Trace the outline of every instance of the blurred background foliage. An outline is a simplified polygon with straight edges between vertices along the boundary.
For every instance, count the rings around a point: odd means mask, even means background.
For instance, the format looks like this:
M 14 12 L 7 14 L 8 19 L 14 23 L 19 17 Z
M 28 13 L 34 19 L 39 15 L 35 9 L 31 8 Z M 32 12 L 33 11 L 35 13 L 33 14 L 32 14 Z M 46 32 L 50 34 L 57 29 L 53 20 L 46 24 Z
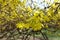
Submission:
M 46 8 L 44 5 L 44 9 L 42 9 L 38 7 L 37 8 L 35 4 L 34 7 L 34 9 L 31 5 L 27 6 L 26 5 L 26 4 L 28 0 L 22 0 L 24 1 L 20 0 L 0 0 L 0 39 L 5 38 L 6 36 L 6 40 L 13 40 L 11 39 L 15 40 L 20 39 L 25 40 L 29 40 L 29 39 L 32 35 L 33 39 L 34 40 L 35 40 L 34 37 L 35 39 L 35 35 L 40 35 L 39 38 L 41 36 L 40 40 L 50 40 L 48 38 L 48 34 L 50 36 L 52 34 L 58 35 L 59 37 L 60 34 L 56 32 L 58 32 L 59 31 L 60 33 L 59 29 L 60 31 L 60 0 L 54 0 L 53 4 L 51 4 L 46 1 L 48 5 Z M 30 0 L 31 2 L 32 5 L 32 0 Z

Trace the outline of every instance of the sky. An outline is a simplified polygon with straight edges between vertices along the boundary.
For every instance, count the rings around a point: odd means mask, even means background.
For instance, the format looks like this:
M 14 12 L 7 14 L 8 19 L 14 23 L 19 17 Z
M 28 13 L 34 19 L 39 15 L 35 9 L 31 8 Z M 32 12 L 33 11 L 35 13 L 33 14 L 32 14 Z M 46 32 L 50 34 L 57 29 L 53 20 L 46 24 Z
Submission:
M 50 5 L 53 4 L 54 0 L 32 0 L 33 1 L 33 3 L 31 2 L 31 0 L 27 0 L 28 2 L 26 3 L 26 6 L 28 6 L 31 5 L 34 8 L 34 5 L 36 5 L 36 7 L 42 8 L 41 9 L 44 9 L 44 7 L 47 7 L 49 3 Z M 22 2 L 23 0 L 21 0 Z M 45 1 L 45 2 L 42 2 Z M 32 4 L 31 3 L 32 3 Z M 48 4 L 47 4 L 48 3 Z
M 53 0 L 32 0 L 33 2 L 34 3 L 32 4 L 31 5 L 31 1 L 29 0 L 28 1 L 26 5 L 29 6 L 30 4 L 33 8 L 34 6 L 33 4 L 37 4 L 35 5 L 38 5 L 36 6 L 42 9 L 45 7 L 49 6 L 48 5 L 47 3 L 50 3 L 50 5 L 55 1 Z M 43 2 L 44 1 L 46 2 Z

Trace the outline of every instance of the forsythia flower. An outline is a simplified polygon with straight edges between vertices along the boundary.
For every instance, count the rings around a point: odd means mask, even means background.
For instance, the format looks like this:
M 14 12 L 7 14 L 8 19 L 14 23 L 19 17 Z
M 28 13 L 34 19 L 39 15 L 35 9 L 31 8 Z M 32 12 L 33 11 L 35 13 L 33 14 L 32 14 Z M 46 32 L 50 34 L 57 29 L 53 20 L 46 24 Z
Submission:
M 37 31 L 42 29 L 42 27 L 41 23 L 38 23 L 32 27 L 34 31 Z
M 39 12 L 40 11 L 35 11 L 34 14 L 34 16 L 38 16 Z
M 17 23 L 16 26 L 17 28 L 22 29 L 24 28 L 25 24 L 20 22 L 21 23 Z
M 20 23 L 22 22 L 18 23 L 17 22 L 16 27 L 20 29 L 25 29 L 23 28 L 29 29 L 29 24 L 28 23 L 24 24 L 26 23 Z
M 58 2 L 60 0 L 54 0 L 54 2 Z
M 24 15 L 20 15 L 21 19 L 23 16 Z
M 30 6 L 29 5 L 27 9 L 30 13 L 32 10 Z

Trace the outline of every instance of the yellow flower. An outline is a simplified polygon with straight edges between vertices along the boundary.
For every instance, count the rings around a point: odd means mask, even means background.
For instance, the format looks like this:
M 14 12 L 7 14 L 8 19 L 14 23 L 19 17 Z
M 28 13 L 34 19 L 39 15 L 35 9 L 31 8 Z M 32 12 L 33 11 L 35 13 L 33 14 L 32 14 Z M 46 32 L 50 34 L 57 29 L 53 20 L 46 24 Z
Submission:
M 35 11 L 34 14 L 34 16 L 38 16 L 39 15 L 39 11 Z
M 41 23 L 37 23 L 37 24 L 35 23 L 35 24 L 33 24 L 32 28 L 35 31 L 41 30 L 42 27 L 42 24 Z M 36 24 L 36 25 L 35 25 Z
M 19 22 L 21 23 L 17 23 L 16 26 L 16 27 L 20 29 L 25 29 L 23 28 L 29 29 L 29 25 L 31 24 L 25 23 L 27 24 L 23 23 Z
M 26 23 L 28 24 L 25 24 L 25 28 L 28 29 L 29 29 L 30 25 L 31 24 Z
M 16 26 L 17 28 L 22 29 L 24 28 L 25 24 L 20 22 L 21 23 L 17 23 Z
M 21 19 L 23 16 L 24 15 L 20 15 Z
M 27 9 L 30 13 L 32 10 L 30 6 L 29 5 Z
M 58 2 L 60 0 L 54 0 L 54 2 Z

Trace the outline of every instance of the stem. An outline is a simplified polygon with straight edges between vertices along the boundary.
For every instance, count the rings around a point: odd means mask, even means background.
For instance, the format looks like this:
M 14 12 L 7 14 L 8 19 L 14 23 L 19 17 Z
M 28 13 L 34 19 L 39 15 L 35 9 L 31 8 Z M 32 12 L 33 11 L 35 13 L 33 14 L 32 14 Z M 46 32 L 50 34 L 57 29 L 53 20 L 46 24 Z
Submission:
M 42 35 L 44 39 L 44 40 L 48 40 L 48 38 L 46 34 L 41 31 L 40 32 Z
M 33 33 L 33 40 L 35 40 L 35 35 Z

